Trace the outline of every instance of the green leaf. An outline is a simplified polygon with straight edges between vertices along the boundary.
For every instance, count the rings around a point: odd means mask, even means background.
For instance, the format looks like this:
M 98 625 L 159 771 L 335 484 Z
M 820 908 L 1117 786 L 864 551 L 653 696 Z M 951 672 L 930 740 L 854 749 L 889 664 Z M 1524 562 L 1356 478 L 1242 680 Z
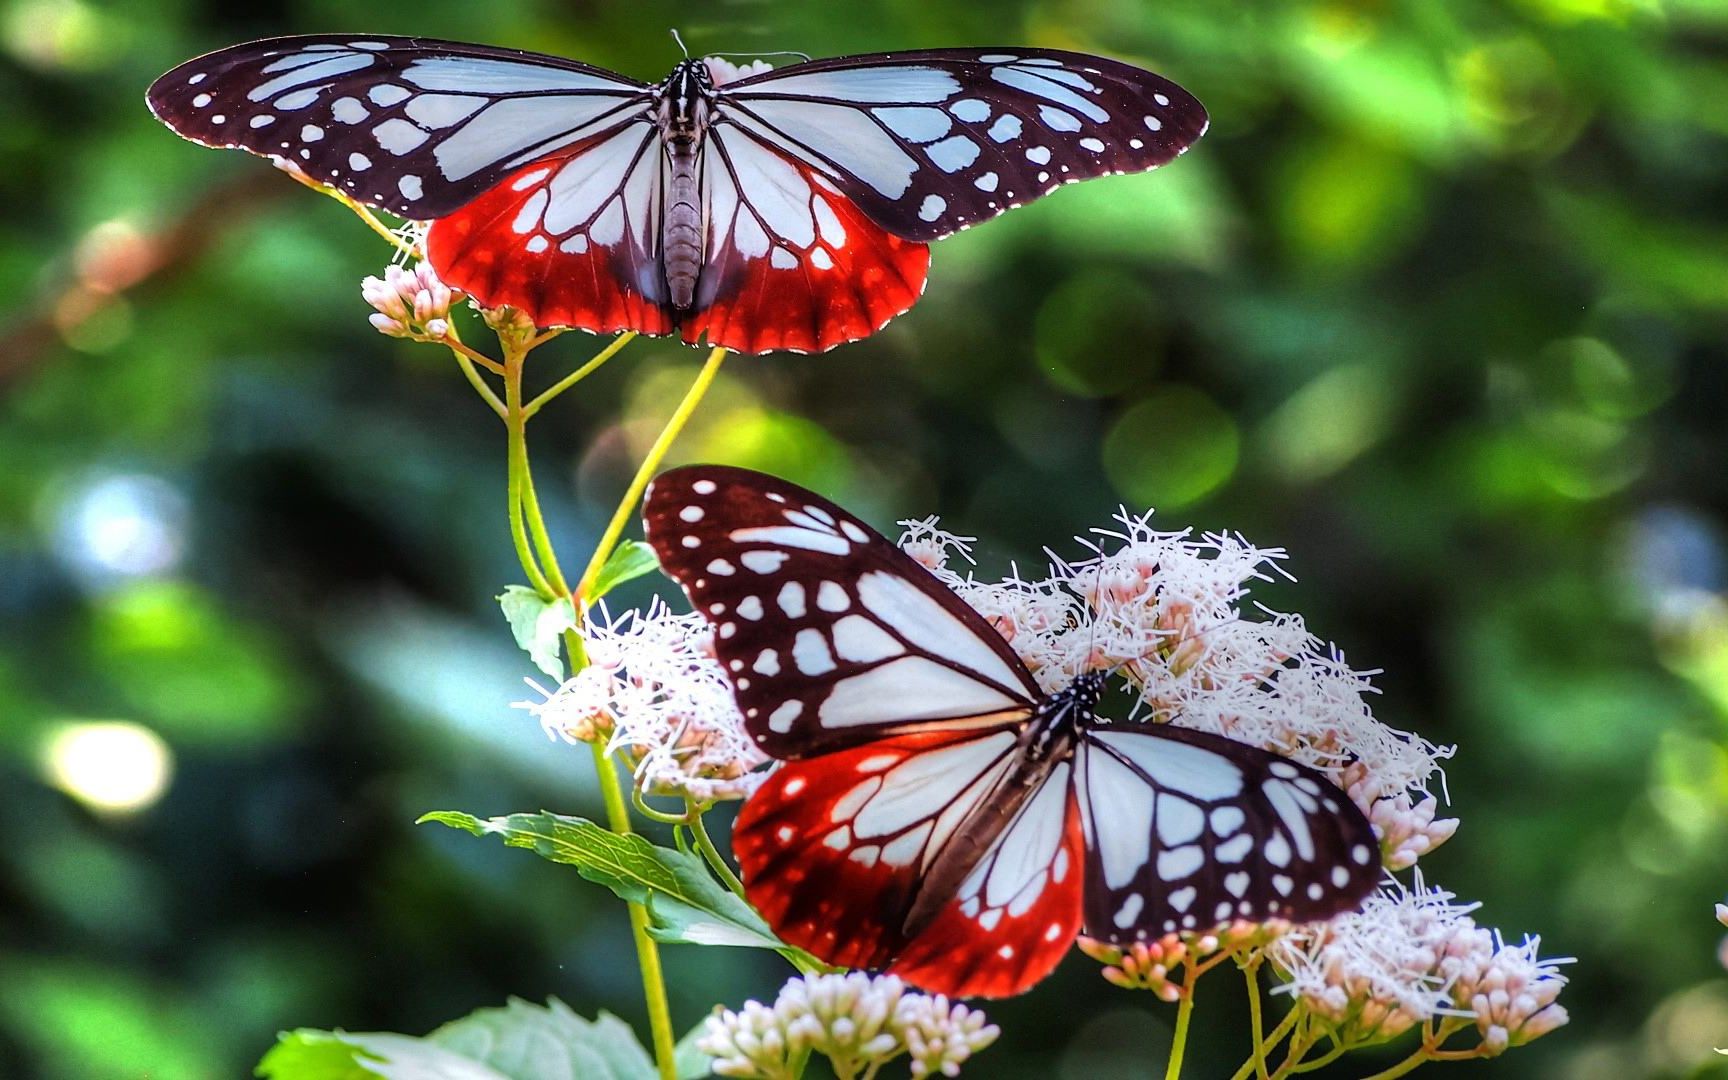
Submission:
M 561 634 L 577 626 L 574 608 L 569 596 L 547 601 L 527 586 L 511 585 L 497 598 L 518 645 L 526 651 L 539 669 L 551 677 L 563 680 L 564 668 L 560 654 Z
M 498 836 L 509 846 L 531 849 L 551 861 L 573 866 L 586 878 L 608 888 L 627 901 L 645 904 L 653 920 L 649 932 L 657 941 L 776 949 L 791 958 L 803 959 L 804 954 L 778 940 L 757 912 L 714 880 L 699 857 L 653 844 L 639 835 L 614 833 L 585 819 L 542 812 L 482 820 L 462 812 L 444 811 L 425 814 L 419 822 L 436 822 L 480 836 Z
M 511 1074 L 500 1072 L 425 1040 L 399 1034 L 328 1032 L 304 1029 L 284 1034 L 258 1065 L 257 1075 L 268 1080 L 390 1080 L 408 1075 L 429 1080 L 513 1080 Z
M 626 540 L 616 547 L 599 573 L 590 593 L 585 599 L 589 601 L 597 600 L 618 586 L 659 569 L 659 563 L 651 546 L 641 541 Z
M 655 1080 L 658 1074 L 653 1061 L 629 1025 L 603 1011 L 595 1021 L 586 1021 L 554 997 L 545 1008 L 514 998 L 501 1008 L 487 1008 L 445 1025 L 424 1038 L 388 1033 L 356 1033 L 303 1030 L 287 1033 L 260 1063 L 257 1074 L 270 1080 L 446 1080 L 544 1080 L 558 1076 L 591 1080 Z
M 676 1074 L 679 1080 L 702 1080 L 712 1074 L 713 1059 L 696 1045 L 698 1040 L 706 1030 L 706 1023 L 700 1023 L 690 1031 L 676 1044 L 674 1056 Z
M 482 1009 L 464 1018 L 445 1025 L 427 1037 L 433 1043 L 495 1068 L 513 1080 L 565 1077 L 599 1080 L 641 1080 L 658 1076 L 653 1060 L 628 1024 L 604 1011 L 594 1021 L 586 1021 L 555 997 L 543 1008 L 513 997 L 505 1007 Z

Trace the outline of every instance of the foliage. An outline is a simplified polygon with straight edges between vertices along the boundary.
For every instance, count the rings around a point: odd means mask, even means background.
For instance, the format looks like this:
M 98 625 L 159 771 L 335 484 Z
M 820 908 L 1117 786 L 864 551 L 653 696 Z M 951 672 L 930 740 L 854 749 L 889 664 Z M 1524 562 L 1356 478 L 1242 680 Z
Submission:
M 422 1039 L 387 1033 L 324 1032 L 306 1029 L 285 1033 L 259 1064 L 258 1074 L 266 1080 L 363 1080 L 407 1076 L 441 1080 L 545 1080 L 559 1076 L 587 1080 L 652 1080 L 657 1075 L 651 1058 L 626 1023 L 603 1011 L 595 1021 L 583 1020 L 555 997 L 544 1008 L 514 998 L 503 1008 L 487 1008 L 442 1026 Z M 707 1058 L 691 1045 L 680 1055 L 680 1080 L 708 1075 Z
M 1719 896 L 1728 800 L 1728 634 L 1721 475 L 1728 297 L 1724 17 L 1714 4 L 1467 0 L 1449 5 L 1003 3 L 719 6 L 678 1 L 486 7 L 434 1 L 367 14 L 369 28 L 557 51 L 651 78 L 676 57 L 656 27 L 680 26 L 694 47 L 842 53 L 991 40 L 1086 48 L 1144 61 L 1188 84 L 1212 108 L 1213 132 L 1174 169 L 1079 186 L 939 246 L 929 296 L 886 334 L 830 357 L 734 363 L 673 456 L 763 467 L 824 490 L 878 522 L 938 510 L 1021 561 L 1126 498 L 1201 524 L 1278 538 L 1296 557 L 1292 604 L 1377 669 L 1386 720 L 1468 748 L 1449 776 L 1469 842 L 1433 854 L 1434 873 L 1512 926 L 1540 926 L 1571 966 L 1574 1025 L 1472 1075 L 1698 1076 L 1728 1021 L 1708 904 Z M 0 376 L 0 831 L 0 1074 L 83 1078 L 140 1066 L 162 1077 L 242 1076 L 285 1022 L 417 1031 L 511 994 L 563 996 L 587 1016 L 614 1002 L 638 1031 L 618 903 L 568 875 L 408 825 L 429 804 L 601 813 L 585 768 L 504 705 L 532 663 L 500 642 L 496 593 L 515 565 L 500 545 L 502 455 L 466 387 L 433 350 L 378 338 L 353 285 L 380 260 L 376 239 L 265 167 L 186 147 L 143 114 L 141 87 L 183 57 L 252 35 L 325 30 L 342 20 L 330 5 L 292 2 L 260 15 L 163 3 L 14 0 L 0 7 L 0 150 L 0 269 L 9 283 Z M 577 550 L 596 534 L 694 361 L 677 345 L 645 343 L 544 412 L 537 452 L 547 519 Z M 1061 975 L 1062 1010 L 1039 998 L 996 1005 L 991 1076 L 1105 1075 L 1139 1067 L 1170 1037 L 1167 1015 L 1131 1007 L 1100 979 Z M 68 724 L 119 719 L 155 732 L 173 755 L 164 788 L 136 811 L 96 810 L 50 783 L 49 751 Z M 774 994 L 785 964 L 758 950 L 667 950 L 674 1014 Z M 1200 1011 L 1190 1052 L 1194 1075 L 1226 1074 L 1240 1058 L 1205 1035 L 1234 1021 Z M 573 335 L 538 354 L 546 384 L 594 351 Z

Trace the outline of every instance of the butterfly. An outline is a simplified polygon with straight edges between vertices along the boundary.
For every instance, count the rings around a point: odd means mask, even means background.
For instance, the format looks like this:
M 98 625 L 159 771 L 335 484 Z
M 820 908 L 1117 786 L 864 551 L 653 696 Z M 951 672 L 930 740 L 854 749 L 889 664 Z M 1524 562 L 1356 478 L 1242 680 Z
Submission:
M 1237 920 L 1318 920 L 1355 908 L 1380 879 L 1379 844 L 1371 825 L 1346 795 L 1315 770 L 1225 737 L 1163 724 L 1110 723 L 1096 715 L 1106 679 L 1083 673 L 1061 692 L 1045 695 L 1003 637 L 949 588 L 868 525 L 812 492 L 755 471 L 692 465 L 656 478 L 643 510 L 647 535 L 664 568 L 714 628 L 715 646 L 751 738 L 780 764 L 742 807 L 732 838 L 748 897 L 782 938 L 835 965 L 888 970 L 925 989 L 955 996 L 1006 996 L 1021 992 L 1050 972 L 1080 933 L 1124 945 Z
M 514 305 L 541 325 L 671 335 L 743 352 L 817 352 L 873 334 L 921 296 L 929 263 L 928 243 L 1085 178 L 1156 168 L 1180 154 L 1206 130 L 1207 113 L 1196 99 L 1167 79 L 1123 63 L 1078 53 L 1030 49 L 945 49 L 815 60 L 775 70 L 687 58 L 662 83 L 646 85 L 583 62 L 500 48 L 413 38 L 316 35 L 277 38 L 233 46 L 184 63 L 152 84 L 147 101 L 158 119 L 192 142 L 262 154 L 370 206 L 431 223 L 423 252 L 440 276 L 487 306 Z

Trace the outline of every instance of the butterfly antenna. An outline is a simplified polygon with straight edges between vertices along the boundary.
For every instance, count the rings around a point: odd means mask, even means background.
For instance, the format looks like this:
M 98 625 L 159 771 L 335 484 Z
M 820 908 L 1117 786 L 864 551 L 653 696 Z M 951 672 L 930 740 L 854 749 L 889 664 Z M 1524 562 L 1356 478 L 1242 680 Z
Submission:
M 682 39 L 679 31 L 675 28 L 670 30 L 671 36 L 681 51 L 685 59 L 689 59 L 691 54 Z

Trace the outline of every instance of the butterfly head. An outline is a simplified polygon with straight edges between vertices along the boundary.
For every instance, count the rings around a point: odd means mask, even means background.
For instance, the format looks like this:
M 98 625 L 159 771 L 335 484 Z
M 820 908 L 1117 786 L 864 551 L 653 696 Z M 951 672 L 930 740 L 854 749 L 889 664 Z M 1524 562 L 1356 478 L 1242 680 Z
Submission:
M 705 62 L 699 59 L 682 60 L 659 88 L 657 118 L 664 136 L 668 141 L 695 140 L 700 138 L 708 126 L 711 99 L 714 87 L 713 78 Z
M 1076 706 L 1088 713 L 1095 711 L 1102 699 L 1107 677 L 1105 673 L 1096 671 L 1088 671 L 1075 678 L 1066 692 Z

